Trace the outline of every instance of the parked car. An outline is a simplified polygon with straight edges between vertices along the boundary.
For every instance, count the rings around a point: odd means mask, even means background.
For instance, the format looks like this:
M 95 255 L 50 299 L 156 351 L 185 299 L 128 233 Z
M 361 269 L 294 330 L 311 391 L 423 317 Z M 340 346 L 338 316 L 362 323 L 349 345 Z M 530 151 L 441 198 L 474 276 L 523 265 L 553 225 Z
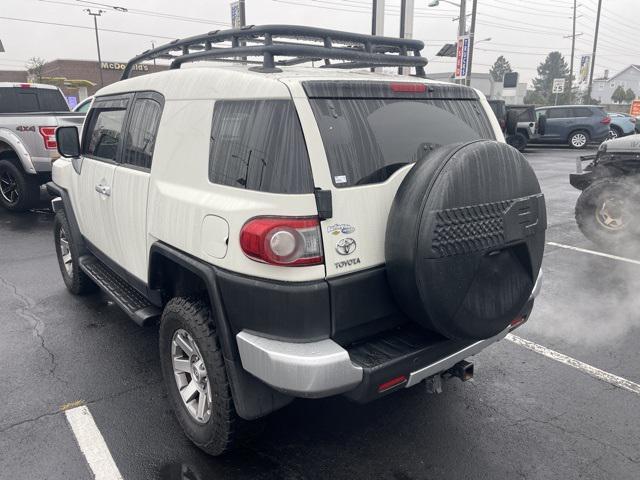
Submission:
M 84 119 L 84 115 L 70 113 L 63 93 L 55 86 L 41 84 L 1 82 L 0 87 L 0 206 L 12 211 L 22 211 L 33 207 L 40 198 L 40 187 L 51 179 L 52 162 L 59 156 L 56 147 L 55 130 L 59 125 L 81 124 Z
M 504 100 L 497 100 L 493 99 L 488 101 L 491 108 L 505 137 L 506 143 L 523 152 L 526 147 L 526 143 L 522 134 L 519 134 L 517 130 L 519 112 L 508 109 Z
M 506 105 L 507 112 L 512 111 L 517 115 L 517 130 L 512 139 L 507 140 L 508 143 L 522 152 L 525 150 L 529 142 L 538 138 L 541 132 L 536 112 L 535 106 L 531 105 Z
M 89 96 L 76 105 L 73 110 L 74 112 L 83 113 L 87 113 L 90 107 L 93 100 L 93 96 Z
M 543 116 L 545 120 L 545 129 L 544 133 L 530 143 L 559 144 L 567 144 L 574 149 L 583 149 L 591 142 L 599 143 L 609 138 L 611 120 L 602 107 L 596 106 L 579 105 L 575 106 L 556 106 L 542 107 L 535 110 L 540 120 Z
M 609 113 L 608 115 L 611 117 L 610 132 L 609 138 L 613 139 L 633 134 L 636 132 L 637 119 L 629 114 L 621 113 Z
M 636 244 L 640 236 L 640 217 L 638 213 L 640 205 L 640 135 L 634 135 L 607 141 L 600 146 L 596 155 L 580 157 L 577 163 L 577 172 L 570 175 L 570 184 L 582 192 L 576 204 L 575 213 L 576 222 L 584 235 L 595 243 L 607 248 L 619 248 Z M 583 170 L 582 162 L 590 162 Z
M 140 325 L 159 324 L 160 361 L 170 403 L 187 436 L 204 451 L 217 456 L 242 439 L 253 421 L 297 399 L 343 395 L 357 402 L 367 402 L 426 381 L 437 392 L 444 377 L 471 378 L 474 368 L 465 359 L 498 341 L 527 320 L 539 289 L 546 224 L 545 202 L 537 178 L 523 155 L 503 142 L 502 134 L 483 95 L 468 87 L 425 80 L 421 41 L 378 37 L 308 27 L 254 26 L 235 30 L 217 31 L 158 47 L 131 60 L 122 74 L 126 77 L 136 63 L 178 52 L 173 67 L 199 60 L 229 60 L 208 66 L 171 70 L 123 80 L 97 92 L 79 139 L 77 127 L 59 127 L 57 135 L 62 160 L 55 162 L 50 191 L 56 194 L 55 246 L 63 280 L 73 295 L 101 289 Z M 318 43 L 328 63 L 351 59 L 354 68 L 365 65 L 412 66 L 417 70 L 413 77 L 291 66 L 318 55 Z M 263 60 L 260 65 L 242 64 L 243 42 L 252 44 L 250 52 Z M 395 54 L 406 49 L 416 54 L 408 57 Z M 218 47 L 204 50 L 201 45 L 213 43 Z

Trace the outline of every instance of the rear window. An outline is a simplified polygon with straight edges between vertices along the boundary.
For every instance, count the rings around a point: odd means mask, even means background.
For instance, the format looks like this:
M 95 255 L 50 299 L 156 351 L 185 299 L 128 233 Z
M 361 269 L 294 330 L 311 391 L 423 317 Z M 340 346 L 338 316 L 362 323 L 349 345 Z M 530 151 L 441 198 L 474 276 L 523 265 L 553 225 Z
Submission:
M 314 185 L 306 146 L 297 113 L 291 100 L 266 100 L 244 101 L 217 101 L 215 105 L 212 125 L 209 170 L 209 180 L 214 183 L 245 189 L 272 193 L 295 194 L 312 193 Z
M 312 98 L 310 102 L 320 130 L 335 187 L 346 187 L 383 182 L 404 165 L 418 161 L 434 149 L 445 145 L 482 139 L 496 139 L 493 130 L 484 110 L 477 99 L 407 99 L 387 98 L 373 99 L 351 98 Z
M 525 122 L 536 122 L 536 114 L 535 109 L 531 108 L 521 107 L 510 107 L 510 110 L 514 110 L 518 116 L 518 121 Z
M 55 89 L 29 88 L 7 87 L 0 87 L 0 113 L 21 113 L 44 112 L 60 112 L 69 111 L 69 108 L 64 97 L 59 90 Z

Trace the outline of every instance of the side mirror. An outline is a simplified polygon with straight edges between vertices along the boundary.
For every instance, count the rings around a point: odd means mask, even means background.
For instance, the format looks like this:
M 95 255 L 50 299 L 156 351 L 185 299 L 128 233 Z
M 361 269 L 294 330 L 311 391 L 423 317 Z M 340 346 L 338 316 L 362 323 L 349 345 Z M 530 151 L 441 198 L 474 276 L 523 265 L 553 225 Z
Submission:
M 80 156 L 80 144 L 78 130 L 76 126 L 67 126 L 63 127 L 59 127 L 56 131 L 56 138 L 58 151 L 63 158 L 76 158 Z
M 506 131 L 507 135 L 515 135 L 517 132 L 518 117 L 518 113 L 514 110 L 508 110 L 506 117 Z
M 546 115 L 540 115 L 538 119 L 538 134 L 541 135 L 545 135 L 546 131 L 547 122 L 547 118 Z

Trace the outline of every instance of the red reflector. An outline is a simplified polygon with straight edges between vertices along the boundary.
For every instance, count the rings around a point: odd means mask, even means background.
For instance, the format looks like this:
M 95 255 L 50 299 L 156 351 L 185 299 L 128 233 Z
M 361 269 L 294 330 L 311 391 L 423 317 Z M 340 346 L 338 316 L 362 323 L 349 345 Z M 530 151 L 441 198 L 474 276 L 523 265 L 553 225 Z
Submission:
M 611 117 L 607 116 L 603 118 L 600 123 L 604 124 L 605 125 L 609 125 L 611 122 Z
M 427 84 L 417 83 L 391 83 L 391 89 L 393 92 L 414 93 L 422 93 L 426 92 L 427 88 Z
M 511 322 L 509 327 L 509 331 L 511 331 L 525 323 L 527 319 L 524 315 L 523 317 L 517 317 L 513 320 Z
M 57 149 L 57 143 L 55 133 L 57 127 L 39 127 L 39 132 L 43 138 L 46 149 L 53 150 Z
M 20 88 L 25 89 L 31 88 L 31 84 L 25 83 L 19 84 Z
M 274 265 L 289 266 L 305 266 L 322 264 L 323 260 L 319 221 L 317 218 L 265 217 L 259 217 L 247 222 L 240 231 L 240 244 L 243 251 L 247 256 L 254 260 Z
M 397 377 L 379 385 L 378 390 L 379 393 L 382 393 L 395 387 L 406 382 L 407 380 L 406 376 L 402 375 L 402 376 Z

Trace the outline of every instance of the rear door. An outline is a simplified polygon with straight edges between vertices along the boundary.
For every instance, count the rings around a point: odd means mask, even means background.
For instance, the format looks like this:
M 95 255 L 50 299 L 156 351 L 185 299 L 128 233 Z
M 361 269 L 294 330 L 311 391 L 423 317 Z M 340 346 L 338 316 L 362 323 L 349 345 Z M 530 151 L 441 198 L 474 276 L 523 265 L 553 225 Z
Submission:
M 81 167 L 78 174 L 75 178 L 76 184 L 72 190 L 74 208 L 78 212 L 82 234 L 92 245 L 109 258 L 116 258 L 116 242 L 114 242 L 114 234 L 116 227 L 114 219 L 112 195 L 114 187 L 114 175 L 121 153 L 123 132 L 128 106 L 132 98 L 132 94 L 97 98 L 89 114 L 83 134 Z
M 148 259 L 147 236 L 147 202 L 153 155 L 164 100 L 160 94 L 152 92 L 136 93 L 132 103 L 122 138 L 123 146 L 119 165 L 115 168 L 111 200 L 113 211 L 113 229 L 110 235 L 113 246 L 112 258 L 120 266 L 143 282 L 147 282 L 147 263 Z
M 413 163 L 425 157 L 433 150 L 444 145 L 481 139 L 495 139 L 494 126 L 487 114 L 488 105 L 480 100 L 473 90 L 451 85 L 426 85 L 415 83 L 359 82 L 307 82 L 303 83 L 305 98 L 295 98 L 312 160 L 315 187 L 332 191 L 332 218 L 322 222 L 322 229 L 327 277 L 335 277 L 385 264 L 384 248 L 388 215 L 398 187 Z
M 547 121 L 544 138 L 550 140 L 566 140 L 575 122 L 570 108 L 560 107 L 558 108 L 550 108 L 546 111 Z

